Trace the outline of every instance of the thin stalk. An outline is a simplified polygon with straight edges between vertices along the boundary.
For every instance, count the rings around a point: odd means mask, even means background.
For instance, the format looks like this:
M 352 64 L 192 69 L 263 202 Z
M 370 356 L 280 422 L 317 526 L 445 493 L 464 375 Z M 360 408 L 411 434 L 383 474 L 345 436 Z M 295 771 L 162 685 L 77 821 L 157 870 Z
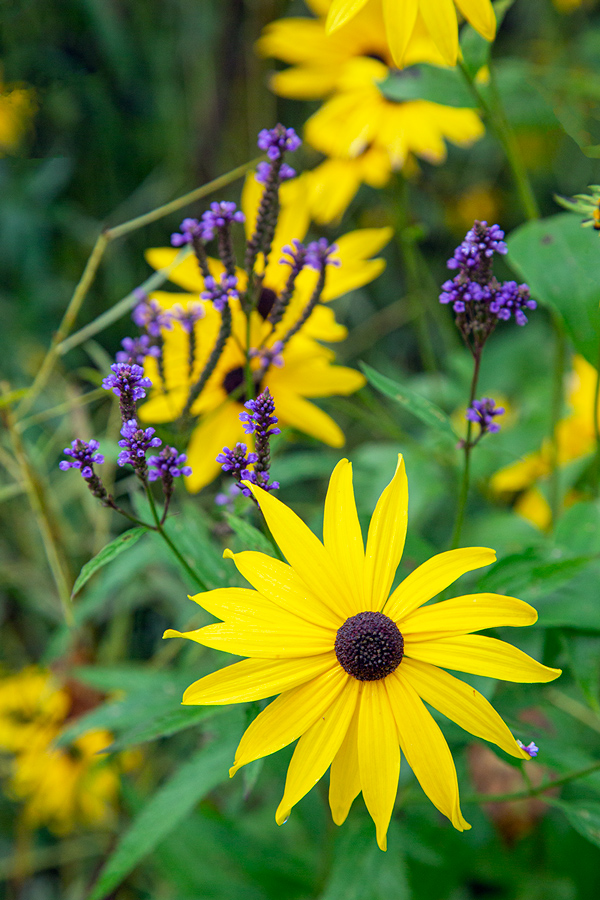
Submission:
M 530 220 L 539 218 L 540 213 L 527 171 L 514 133 L 504 110 L 492 68 L 490 64 L 490 80 L 488 98 L 477 84 L 473 76 L 463 61 L 459 61 L 459 67 L 468 85 L 486 118 L 491 130 L 495 135 L 502 147 L 512 174 L 525 216 Z
M 163 523 L 159 517 L 155 502 L 148 482 L 144 480 L 144 485 L 151 511 L 155 524 L 154 530 L 160 535 L 178 561 L 195 583 L 204 591 L 208 590 L 207 586 L 182 555 L 163 527 Z
M 32 425 L 60 416 L 70 412 L 74 409 L 84 406 L 96 400 L 106 396 L 106 391 L 102 388 L 97 388 L 51 408 L 37 413 L 19 421 L 16 426 L 18 430 L 22 433 Z
M 551 470 L 549 490 L 549 501 L 552 517 L 552 523 L 554 528 L 560 516 L 561 506 L 561 490 L 560 477 L 558 425 L 563 411 L 563 384 L 567 344 L 564 329 L 561 318 L 556 312 L 552 311 L 552 324 L 555 336 L 555 354 L 550 422 L 550 460 Z
M 472 437 L 472 430 L 473 424 L 471 420 L 467 420 L 467 432 L 464 444 L 464 458 L 463 471 L 455 524 L 451 545 L 451 549 L 457 549 L 462 529 L 468 496 L 470 480 L 470 464 L 471 452 L 473 448 Z M 475 399 L 480 368 L 481 358 L 481 350 L 474 356 L 474 367 L 468 406 L 470 407 Z
M 463 803 L 478 803 L 507 802 L 517 800 L 528 799 L 539 796 L 549 790 L 552 790 L 594 773 L 600 769 L 600 761 L 582 769 L 578 770 L 562 777 L 543 783 L 536 787 L 533 786 L 524 790 L 511 793 L 485 795 L 487 794 L 479 794 L 467 795 L 460 798 Z
M 251 365 L 250 351 L 251 335 L 251 324 L 252 308 L 245 310 L 246 320 L 246 336 L 245 357 L 244 370 L 246 390 L 247 400 L 251 400 L 255 399 L 255 385 Z

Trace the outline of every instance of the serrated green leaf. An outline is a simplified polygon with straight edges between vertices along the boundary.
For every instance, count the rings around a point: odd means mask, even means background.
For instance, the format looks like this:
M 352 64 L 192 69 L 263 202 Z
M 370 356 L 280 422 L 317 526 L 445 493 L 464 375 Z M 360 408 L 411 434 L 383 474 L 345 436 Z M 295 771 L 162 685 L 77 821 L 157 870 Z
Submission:
M 566 212 L 543 220 L 526 223 L 508 237 L 508 262 L 529 285 L 533 297 L 557 310 L 563 318 L 570 337 L 575 347 L 592 365 L 596 366 L 600 336 L 600 236 L 592 229 L 581 228 L 581 217 Z
M 373 369 L 366 364 L 361 362 L 360 367 L 371 384 L 385 395 L 396 402 L 426 424 L 434 428 L 440 433 L 450 437 L 455 441 L 457 438 L 449 418 L 438 406 L 422 396 Z
M 543 798 L 549 803 L 563 812 L 571 825 L 577 832 L 596 846 L 600 846 L 600 803 L 586 800 L 578 801 L 567 801 L 548 798 Z
M 136 527 L 120 535 L 108 544 L 94 557 L 83 566 L 76 580 L 72 590 L 71 597 L 75 597 L 84 586 L 94 573 L 106 565 L 113 559 L 134 545 L 143 535 L 147 533 L 147 529 L 140 527 Z
M 87 900 L 102 900 L 116 888 L 139 863 L 162 841 L 169 835 L 203 797 L 220 783 L 228 778 L 228 767 L 233 757 L 235 742 L 233 734 L 237 729 L 237 718 L 235 728 L 230 727 L 217 739 L 199 751 L 160 787 L 150 799 L 121 838 L 115 850 L 103 868 Z

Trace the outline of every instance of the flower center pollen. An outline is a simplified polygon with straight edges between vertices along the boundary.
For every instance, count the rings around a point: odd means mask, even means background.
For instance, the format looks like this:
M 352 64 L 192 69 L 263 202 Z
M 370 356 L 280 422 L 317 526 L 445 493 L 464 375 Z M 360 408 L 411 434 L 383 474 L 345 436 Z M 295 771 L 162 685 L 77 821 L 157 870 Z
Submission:
M 340 664 L 348 674 L 361 681 L 373 681 L 381 679 L 394 672 L 403 658 L 404 646 L 404 639 L 395 622 L 381 612 L 365 611 L 347 619 L 337 632 L 335 643 L 335 653 Z

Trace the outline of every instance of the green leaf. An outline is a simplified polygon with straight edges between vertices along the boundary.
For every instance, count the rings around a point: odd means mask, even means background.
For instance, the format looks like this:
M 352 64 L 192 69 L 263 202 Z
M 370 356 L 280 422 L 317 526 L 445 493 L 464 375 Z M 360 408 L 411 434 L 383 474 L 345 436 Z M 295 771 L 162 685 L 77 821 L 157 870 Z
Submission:
M 148 530 L 142 527 L 136 527 L 120 535 L 108 544 L 94 557 L 83 566 L 76 580 L 72 590 L 71 597 L 75 597 L 95 572 L 103 567 L 110 561 L 135 544 Z
M 450 69 L 425 64 L 412 66 L 402 72 L 392 71 L 385 80 L 378 84 L 379 89 L 386 99 L 397 102 L 424 100 L 458 108 L 474 108 L 478 106 L 477 101 L 458 68 Z
M 361 822 L 347 822 L 337 836 L 330 876 L 324 891 L 318 900 L 403 900 L 409 900 L 411 893 L 407 880 L 406 867 L 402 850 L 401 837 L 393 821 L 388 832 L 388 853 L 382 853 L 376 843 L 373 822 Z
M 485 40 L 471 25 L 465 24 L 461 30 L 461 49 L 466 67 L 473 77 L 484 66 L 489 62 L 493 43 Z M 497 22 L 497 27 L 499 28 L 507 12 L 516 0 L 499 0 L 493 4 Z
M 455 441 L 457 438 L 449 418 L 438 406 L 427 399 L 375 370 L 366 364 L 361 362 L 360 367 L 371 384 L 385 395 L 396 402 L 426 424 L 435 429 L 440 433 L 450 437 Z
M 114 890 L 135 867 L 162 841 L 170 834 L 204 796 L 228 777 L 228 767 L 233 758 L 235 743 L 233 732 L 238 730 L 237 716 L 234 729 L 230 725 L 225 734 L 199 751 L 160 787 L 147 803 L 121 838 L 114 852 L 107 861 L 87 900 L 101 900 Z
M 225 513 L 225 519 L 230 527 L 243 543 L 245 549 L 250 549 L 259 551 L 271 556 L 276 552 L 273 545 L 265 535 L 246 520 L 230 513 Z
M 153 717 L 150 721 L 144 722 L 123 731 L 119 737 L 110 745 L 109 752 L 116 752 L 131 746 L 170 736 L 200 723 L 224 711 L 227 708 L 210 706 L 202 707 L 179 706 L 173 709 L 168 709 Z
M 592 229 L 582 229 L 580 216 L 562 213 L 544 220 L 526 223 L 511 234 L 508 240 L 508 262 L 529 285 L 534 298 L 554 308 L 562 317 L 574 346 L 592 365 L 596 366 L 600 339 L 600 236 Z
M 596 846 L 600 846 L 600 803 L 586 800 L 569 802 L 545 797 L 546 802 L 559 809 L 564 813 L 569 822 L 576 831 Z

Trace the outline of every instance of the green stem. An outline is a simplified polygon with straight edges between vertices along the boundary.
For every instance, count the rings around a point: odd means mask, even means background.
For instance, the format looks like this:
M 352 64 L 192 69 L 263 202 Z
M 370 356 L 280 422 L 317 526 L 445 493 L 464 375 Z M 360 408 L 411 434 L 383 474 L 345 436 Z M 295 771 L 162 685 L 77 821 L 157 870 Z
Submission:
M 480 803 L 505 802 L 517 800 L 528 799 L 538 796 L 549 790 L 555 789 L 576 780 L 592 774 L 600 769 L 600 762 L 597 762 L 587 767 L 576 771 L 557 779 L 546 782 L 536 787 L 531 787 L 521 791 L 510 793 L 490 795 L 480 794 L 469 795 L 461 797 L 462 803 Z
M 165 530 L 157 511 L 155 502 L 148 482 L 144 480 L 144 485 L 153 518 L 155 522 L 155 531 L 158 532 L 178 561 L 195 583 L 204 591 L 208 590 L 207 586 L 185 559 L 180 552 Z
M 460 491 L 455 524 L 451 544 L 451 549 L 456 549 L 459 543 L 466 509 L 470 480 L 470 464 L 471 452 L 473 448 L 472 437 L 472 429 L 473 423 L 467 419 L 467 432 L 464 444 L 464 458 L 463 473 Z M 481 357 L 481 350 L 474 356 L 474 367 L 468 405 L 470 408 L 475 398 L 480 369 Z
M 553 526 L 555 526 L 559 518 L 561 509 L 561 494 L 559 456 L 558 424 L 562 415 L 563 403 L 563 383 L 567 343 L 562 321 L 558 313 L 552 311 L 552 324 L 555 336 L 555 360 L 554 365 L 550 423 L 550 460 L 551 470 L 549 490 L 549 500 Z
M 477 84 L 473 76 L 464 62 L 460 61 L 459 66 L 466 81 L 488 121 L 490 128 L 502 146 L 515 183 L 516 187 L 526 218 L 530 220 L 539 218 L 540 213 L 527 171 L 514 133 L 504 110 L 492 67 L 490 65 L 490 83 L 487 97 Z
M 245 358 L 244 368 L 246 389 L 247 400 L 255 399 L 255 385 L 251 365 L 250 353 L 251 331 L 251 319 L 253 306 L 245 311 L 246 319 L 246 335 Z

